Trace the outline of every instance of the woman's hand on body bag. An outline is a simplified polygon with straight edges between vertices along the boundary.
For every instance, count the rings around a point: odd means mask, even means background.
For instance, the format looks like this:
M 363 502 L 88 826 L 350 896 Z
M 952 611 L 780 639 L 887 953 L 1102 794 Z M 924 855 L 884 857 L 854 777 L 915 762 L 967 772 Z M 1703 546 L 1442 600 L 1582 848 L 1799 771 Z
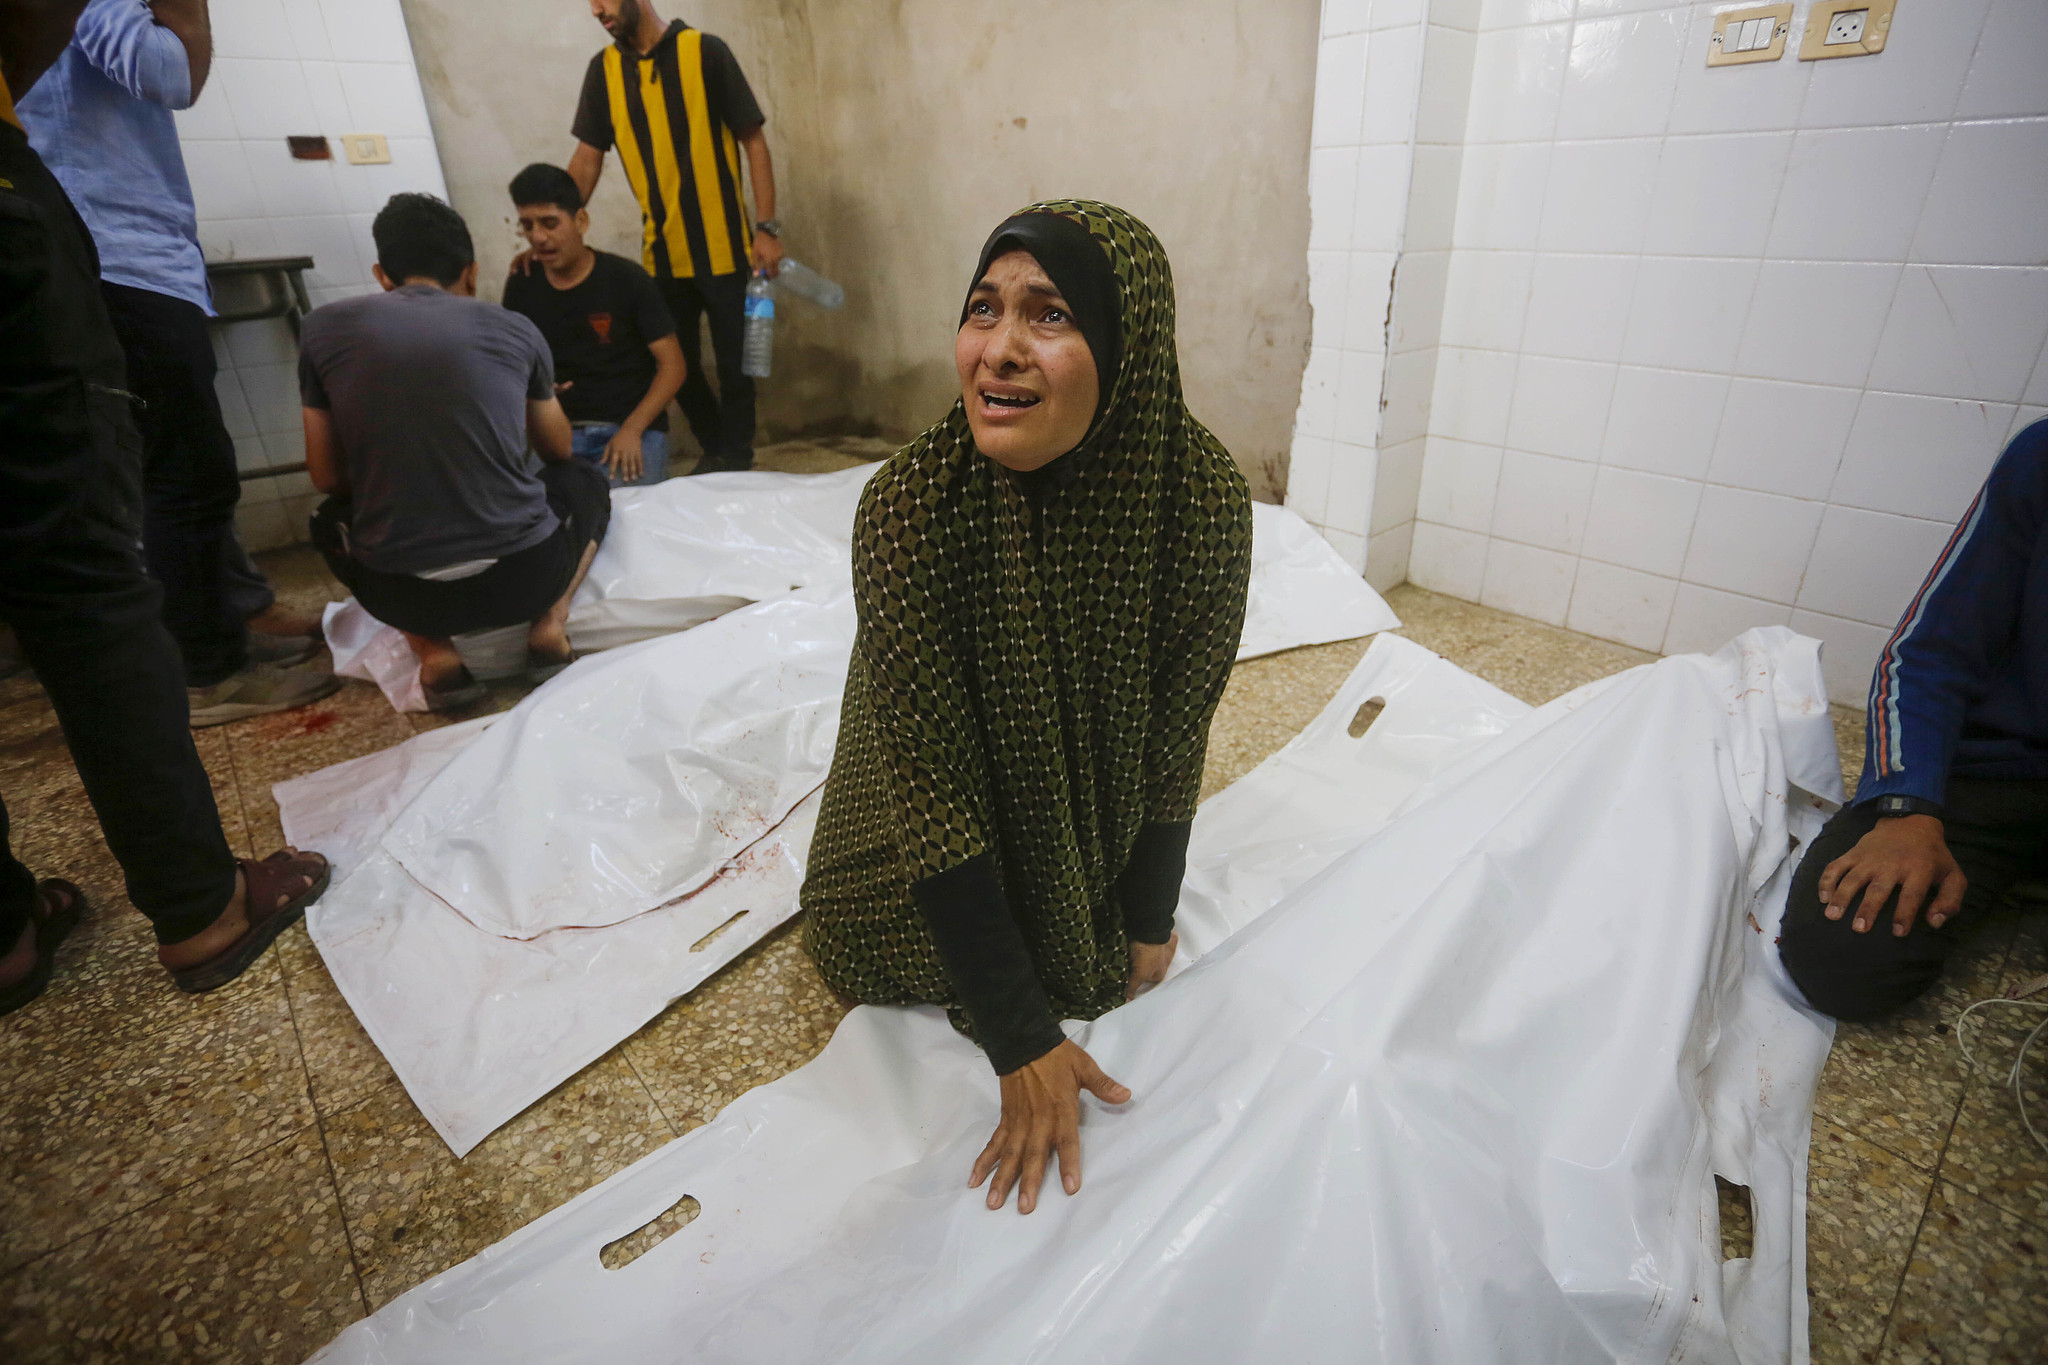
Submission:
M 1013 1186 L 1018 1188 L 1017 1211 L 1026 1215 L 1035 1208 L 1049 1157 L 1057 1155 L 1062 1186 L 1070 1197 L 1080 1189 L 1079 1094 L 1084 1089 L 1106 1104 L 1120 1105 L 1132 1098 L 1129 1089 L 1108 1077 L 1082 1048 L 1069 1039 L 1032 1062 L 1000 1077 L 1001 1119 L 992 1138 L 974 1164 L 969 1188 L 978 1188 L 993 1175 L 986 1204 L 991 1210 L 1002 1208 Z

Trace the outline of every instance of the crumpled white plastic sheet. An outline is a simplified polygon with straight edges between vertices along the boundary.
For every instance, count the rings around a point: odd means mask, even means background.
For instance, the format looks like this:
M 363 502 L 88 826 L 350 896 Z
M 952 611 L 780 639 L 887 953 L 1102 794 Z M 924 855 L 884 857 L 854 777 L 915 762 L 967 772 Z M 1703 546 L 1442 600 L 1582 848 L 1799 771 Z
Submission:
M 332 655 L 332 669 L 336 675 L 375 683 L 396 711 L 403 713 L 427 711 L 418 660 L 401 632 L 372 616 L 353 596 L 340 603 L 331 602 L 323 609 L 323 633 Z
M 1271 504 L 1253 503 L 1253 554 L 1245 623 L 1237 656 L 1239 661 L 1305 645 L 1357 638 L 1395 628 L 1400 624 L 1390 607 L 1311 525 L 1290 509 Z
M 860 492 L 879 464 L 811 476 L 756 470 L 672 479 L 658 485 L 614 490 L 612 526 L 572 604 L 568 628 L 574 646 L 585 654 L 686 629 L 747 604 L 850 580 L 851 530 Z M 1254 504 L 1254 558 L 1240 658 L 1372 634 L 1400 624 L 1388 605 L 1298 514 L 1276 505 Z M 336 673 L 376 683 L 398 711 L 426 710 L 415 658 L 397 630 L 381 624 L 352 599 L 326 611 Z
M 724 1362 L 1573 1361 L 1804 1362 L 1804 1179 L 1811 1096 L 1832 1028 L 1797 1002 L 1770 948 L 1791 871 L 1840 787 L 1816 644 L 1776 628 L 1748 633 L 1716 656 L 1668 658 L 1522 714 L 1479 685 L 1434 686 L 1417 647 L 1382 636 L 1345 692 L 1301 739 L 1203 809 L 1184 914 L 1191 939 L 1245 925 L 1173 980 L 1073 1034 L 1136 1096 L 1118 1112 L 1084 1100 L 1085 1189 L 1071 1199 L 1053 1189 L 1030 1217 L 988 1212 L 964 1175 L 997 1119 L 997 1088 L 983 1060 L 933 1009 L 856 1009 L 813 1064 L 737 1099 L 716 1119 L 348 1329 L 316 1358 L 332 1365 L 583 1360 Z M 606 1271 L 598 1252 L 688 1194 L 701 1215 L 629 1266 Z M 1713 1173 L 1752 1187 L 1755 1256 L 1722 1263 Z M 1339 739 L 1361 696 L 1388 702 L 1364 741 Z M 1361 841 L 1331 859 L 1344 816 L 1351 809 Z M 1286 840 L 1283 810 L 1304 821 L 1306 843 Z
M 590 656 L 478 736 L 400 812 L 380 842 L 414 881 L 483 929 L 509 938 L 530 939 L 552 930 L 609 926 L 695 892 L 777 824 L 825 780 L 834 747 L 856 621 L 849 584 L 744 607 L 667 641 Z
M 850 580 L 850 529 L 862 487 L 880 465 L 868 465 L 816 476 L 751 470 L 671 479 L 657 485 L 614 489 L 611 527 L 572 603 L 568 626 L 572 643 L 579 652 L 596 652 L 687 629 L 751 603 Z M 326 630 L 337 674 L 376 683 L 399 712 L 426 710 L 416 659 L 398 631 L 376 620 L 352 598 L 326 610 Z
M 861 491 L 880 465 L 873 463 L 827 474 L 803 475 L 766 471 L 730 472 L 670 479 L 657 485 L 614 490 L 611 528 L 573 604 L 567 628 L 578 651 L 602 650 L 687 628 L 741 606 L 809 588 L 850 580 L 850 532 Z
M 854 624 L 850 587 L 839 584 L 743 608 L 698 628 L 581 660 L 505 715 L 430 732 L 402 745 L 276 786 L 287 840 L 327 853 L 338 880 L 307 912 L 308 930 L 341 991 L 426 1118 L 459 1155 L 781 924 L 793 913 L 837 725 Z

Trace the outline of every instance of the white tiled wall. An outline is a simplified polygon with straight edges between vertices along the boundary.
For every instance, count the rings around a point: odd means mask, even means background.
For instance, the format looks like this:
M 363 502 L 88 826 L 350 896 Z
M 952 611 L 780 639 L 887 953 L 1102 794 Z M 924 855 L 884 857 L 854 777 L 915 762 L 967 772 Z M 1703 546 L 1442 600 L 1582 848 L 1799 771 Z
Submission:
M 179 133 L 197 205 L 201 243 L 209 260 L 305 254 L 316 262 L 305 278 L 314 306 L 373 289 L 370 222 L 391 194 L 407 191 L 447 194 L 398 0 L 211 0 L 215 53 L 210 80 L 193 108 L 178 114 Z M 303 461 L 295 347 L 286 322 L 274 320 L 215 328 L 221 401 L 244 470 Z M 317 499 L 303 474 L 245 482 L 237 526 L 247 547 L 261 550 L 304 539 L 306 516 Z M 358 166 L 346 162 L 338 138 L 343 133 L 383 133 L 392 152 L 390 165 Z M 333 148 L 331 161 L 294 161 L 285 138 L 298 135 L 325 136 Z
M 1477 21 L 1421 474 L 1406 573 L 1416 583 L 1655 651 L 1714 648 L 1745 626 L 1783 622 L 1822 639 L 1836 699 L 1860 702 L 1876 652 L 1908 596 L 2010 433 L 2048 410 L 2048 7 L 2039 0 L 1900 0 L 1886 52 L 1870 58 L 1706 68 L 1715 4 L 1622 0 L 1484 0 Z M 1299 501 L 1337 536 L 1383 531 L 1391 514 L 1316 503 L 1317 414 L 1361 409 L 1327 350 L 1321 310 L 1341 298 L 1326 285 L 1317 295 L 1316 353 L 1328 395 L 1306 384 L 1297 459 L 1310 473 Z M 1315 247 L 1343 251 L 1323 208 L 1346 171 L 1319 141 Z M 1423 29 L 1455 28 L 1470 6 L 1430 7 Z M 1365 8 L 1328 2 L 1324 28 Z M 1391 400 L 1396 366 L 1386 361 L 1379 380 Z M 1327 461 L 1342 458 L 1342 433 L 1330 432 Z M 1324 80 L 1339 80 L 1326 35 Z
M 1311 168 L 1310 285 L 1314 327 L 1290 467 L 1288 501 L 1375 583 L 1385 588 L 1403 580 L 1415 521 L 1450 256 L 1461 147 L 1479 8 L 1477 0 L 1327 0 L 1319 56 Z

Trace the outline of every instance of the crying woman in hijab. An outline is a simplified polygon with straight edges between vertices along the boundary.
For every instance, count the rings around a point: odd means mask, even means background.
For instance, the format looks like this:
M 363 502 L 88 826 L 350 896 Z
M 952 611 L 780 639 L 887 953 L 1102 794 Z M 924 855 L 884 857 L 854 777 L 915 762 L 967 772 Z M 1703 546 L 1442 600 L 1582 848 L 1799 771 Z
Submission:
M 1037 204 L 1002 223 L 986 243 L 967 294 L 955 345 L 961 397 L 946 418 L 893 457 L 866 486 L 853 533 L 858 629 L 836 751 L 803 891 L 807 946 L 827 984 L 864 1003 L 939 1003 L 984 1049 L 1000 1080 L 1001 1122 L 969 1175 L 996 1210 L 1017 1186 L 1019 1212 L 1031 1212 L 1052 1156 L 1068 1195 L 1080 1189 L 1080 1091 L 1114 1106 L 1131 1098 L 1058 1024 L 1100 1016 L 1164 977 L 1177 943 L 1173 922 L 1211 724 L 1241 637 L 1253 535 L 1248 486 L 1229 455 L 1183 402 L 1170 265 L 1151 230 L 1120 208 L 1078 200 Z

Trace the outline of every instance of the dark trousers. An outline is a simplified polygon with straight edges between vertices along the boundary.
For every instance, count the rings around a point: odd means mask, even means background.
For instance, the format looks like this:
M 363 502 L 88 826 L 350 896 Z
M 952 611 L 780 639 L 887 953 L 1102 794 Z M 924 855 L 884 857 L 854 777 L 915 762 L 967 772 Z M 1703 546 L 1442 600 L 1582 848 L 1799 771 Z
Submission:
M 180 658 L 162 622 L 162 593 L 143 568 L 140 542 L 141 445 L 123 388 L 123 357 L 100 291 L 90 239 L 59 187 L 16 129 L 0 124 L 0 618 L 13 627 L 55 710 L 86 792 L 137 907 L 153 921 L 160 943 L 187 939 L 215 920 L 232 895 L 236 866 L 221 829 L 210 783 L 192 742 Z M 6 843 L 0 845 L 0 951 L 11 946 L 29 920 L 34 880 Z M 0 806 L 0 835 L 8 832 L 4 806 Z
M 164 586 L 164 621 L 183 654 L 187 686 L 211 686 L 247 666 L 247 627 L 234 608 L 227 581 L 233 518 L 240 491 L 234 444 L 225 427 L 214 383 L 217 366 L 205 312 L 189 301 L 123 285 L 104 284 L 107 306 L 127 359 L 129 389 L 137 398 L 137 421 L 144 440 L 145 554 L 150 573 Z
M 268 578 L 253 562 L 237 536 L 230 531 L 224 569 L 224 587 L 229 608 L 237 618 L 245 621 L 266 611 L 276 603 L 276 593 Z
M 1830 820 L 1803 859 L 1792 884 L 1780 936 L 1780 954 L 1789 974 L 1815 1008 L 1838 1019 L 1855 1021 L 1881 1017 L 1911 1002 L 1937 983 L 1948 958 L 2016 882 L 2048 874 L 2048 781 L 1989 781 L 1952 778 L 1943 820 L 1945 840 L 1969 883 L 1962 910 L 1937 929 L 1928 927 L 1924 911 L 1904 938 L 1893 934 L 1894 893 L 1865 934 L 1853 932 L 1854 904 L 1838 922 L 1826 919 L 1817 889 L 1824 870 L 1875 827 L 1878 818 L 1870 808 L 1845 808 Z
M 443 582 L 373 569 L 354 560 L 349 544 L 351 504 L 339 498 L 326 498 L 310 521 L 310 539 L 333 573 L 372 616 L 405 632 L 435 638 L 531 623 L 545 615 L 569 589 L 586 548 L 603 542 L 611 512 L 609 480 L 603 470 L 577 459 L 544 463 L 538 474 L 559 524 L 554 533 L 535 546 L 503 557 L 485 571 L 466 578 Z
M 755 381 L 742 373 L 746 290 L 750 273 L 738 271 L 726 275 L 681 279 L 661 279 L 658 283 L 675 321 L 688 373 L 676 400 L 704 453 L 704 468 L 741 469 L 751 467 L 756 426 Z M 699 316 L 708 317 L 718 377 L 718 391 L 711 389 L 701 359 Z

